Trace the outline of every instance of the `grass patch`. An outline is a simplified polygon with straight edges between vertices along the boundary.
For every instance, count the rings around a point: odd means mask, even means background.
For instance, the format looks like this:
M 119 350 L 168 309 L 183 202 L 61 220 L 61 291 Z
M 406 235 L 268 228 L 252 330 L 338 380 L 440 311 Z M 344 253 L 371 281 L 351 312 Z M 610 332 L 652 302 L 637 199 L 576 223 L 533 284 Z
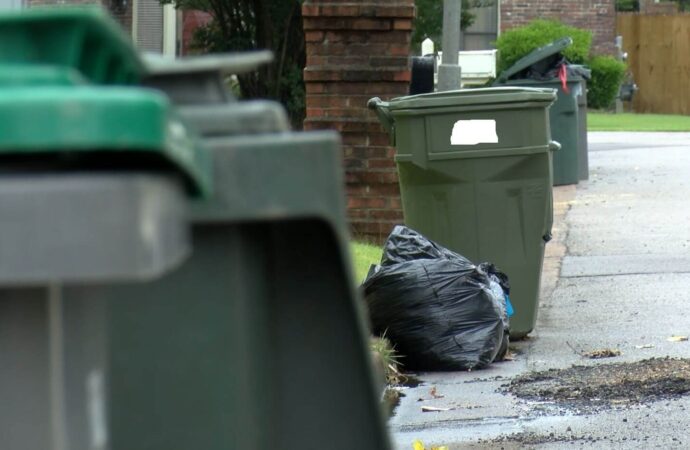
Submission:
M 640 131 L 654 132 L 655 131 L 678 132 L 690 131 L 690 116 L 651 114 L 639 114 L 629 113 L 615 114 L 596 112 L 590 112 L 588 115 L 588 131 L 627 131 L 631 132 Z
M 351 242 L 351 250 L 354 266 L 356 283 L 359 284 L 365 279 L 371 265 L 380 263 L 382 252 L 382 248 L 378 246 L 361 242 Z

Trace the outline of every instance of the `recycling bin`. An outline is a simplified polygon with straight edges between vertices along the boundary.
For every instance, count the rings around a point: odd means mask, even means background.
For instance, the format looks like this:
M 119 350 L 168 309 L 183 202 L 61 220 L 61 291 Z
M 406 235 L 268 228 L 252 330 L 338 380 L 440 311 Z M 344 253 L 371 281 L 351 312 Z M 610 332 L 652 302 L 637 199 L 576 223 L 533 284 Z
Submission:
M 586 109 L 580 111 L 583 96 L 586 96 L 585 83 L 590 71 L 580 66 L 563 66 L 564 72 L 558 71 L 565 62 L 560 52 L 572 44 L 572 39 L 564 38 L 535 50 L 518 61 L 512 66 L 499 75 L 493 86 L 513 86 L 557 89 L 558 98 L 550 110 L 550 125 L 553 138 L 561 144 L 562 149 L 553 156 L 553 185 L 562 185 L 577 184 L 579 180 L 589 178 L 583 173 L 587 165 L 586 138 L 586 124 L 581 124 L 583 115 L 586 119 Z
M 510 338 L 522 338 L 532 330 L 536 322 L 540 282 L 545 243 L 550 239 L 553 216 L 551 153 L 559 146 L 551 140 L 548 109 L 557 96 L 554 90 L 527 88 L 484 88 L 401 97 L 388 102 L 372 99 L 369 103 L 390 133 L 395 146 L 405 224 L 444 246 L 476 262 L 492 262 L 510 277 L 511 288 L 510 297 L 515 309 L 510 326 Z
M 202 143 L 167 97 L 155 90 L 94 84 L 82 70 L 68 65 L 51 72 L 35 71 L 42 61 L 28 61 L 11 68 L 29 74 L 24 88 L 19 77 L 12 78 L 11 88 L 0 85 L 0 243 L 0 434 L 3 448 L 93 450 L 275 448 L 389 449 L 389 444 L 367 347 L 368 339 L 349 264 L 338 134 L 256 130 L 256 134 L 229 138 L 212 131 Z

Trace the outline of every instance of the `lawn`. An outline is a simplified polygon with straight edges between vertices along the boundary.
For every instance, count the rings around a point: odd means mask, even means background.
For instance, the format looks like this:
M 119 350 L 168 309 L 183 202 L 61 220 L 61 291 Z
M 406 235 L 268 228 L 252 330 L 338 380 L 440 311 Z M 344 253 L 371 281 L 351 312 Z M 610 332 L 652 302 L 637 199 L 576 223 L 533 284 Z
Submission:
M 380 263 L 382 252 L 381 247 L 361 242 L 351 242 L 351 250 L 355 272 L 355 280 L 358 285 L 365 279 L 371 265 Z
M 690 131 L 690 116 L 650 114 L 639 114 L 627 113 L 617 114 L 594 112 L 590 112 L 587 117 L 588 123 L 588 131 L 677 131 Z

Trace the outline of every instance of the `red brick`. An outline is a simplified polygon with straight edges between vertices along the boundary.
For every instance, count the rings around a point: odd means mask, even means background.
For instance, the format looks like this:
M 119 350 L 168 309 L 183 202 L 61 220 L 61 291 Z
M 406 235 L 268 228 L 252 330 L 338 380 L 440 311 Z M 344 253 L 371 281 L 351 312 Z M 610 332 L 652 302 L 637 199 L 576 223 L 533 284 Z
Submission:
M 305 41 L 308 42 L 319 42 L 323 41 L 324 37 L 325 36 L 323 31 L 305 31 Z
M 412 20 L 404 20 L 398 19 L 393 22 L 393 29 L 398 30 L 412 30 Z
M 326 88 L 325 84 L 321 83 L 306 83 L 305 86 L 307 95 L 314 94 L 321 94 L 325 92 Z
M 398 222 L 403 220 L 403 216 L 402 211 L 398 210 L 386 209 L 376 210 L 378 209 L 373 209 L 369 211 L 369 216 L 373 219 L 380 219 Z
M 391 158 L 387 158 L 385 159 L 372 159 L 368 160 L 368 167 L 373 168 L 371 169 L 386 168 L 395 168 L 396 166 L 395 160 Z
M 385 20 L 366 18 L 360 18 L 353 20 L 349 23 L 351 29 L 356 30 L 368 30 L 385 31 L 390 30 L 394 27 L 390 20 Z
M 369 210 L 367 209 L 349 209 L 348 212 L 348 217 L 352 219 L 362 219 L 369 218 Z

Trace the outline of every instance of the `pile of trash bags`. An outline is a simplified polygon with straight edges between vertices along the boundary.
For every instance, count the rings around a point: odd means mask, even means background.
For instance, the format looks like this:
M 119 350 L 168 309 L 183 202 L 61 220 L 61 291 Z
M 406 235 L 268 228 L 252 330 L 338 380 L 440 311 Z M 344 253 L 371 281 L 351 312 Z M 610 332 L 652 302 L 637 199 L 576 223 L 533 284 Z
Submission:
M 363 284 L 363 289 L 369 311 L 374 333 L 388 338 L 403 357 L 401 361 L 405 369 L 421 371 L 452 370 L 477 370 L 504 358 L 508 347 L 509 317 L 513 313 L 510 303 L 508 277 L 489 263 L 476 265 L 461 255 L 444 248 L 406 226 L 396 226 L 386 241 L 380 266 L 372 266 Z

